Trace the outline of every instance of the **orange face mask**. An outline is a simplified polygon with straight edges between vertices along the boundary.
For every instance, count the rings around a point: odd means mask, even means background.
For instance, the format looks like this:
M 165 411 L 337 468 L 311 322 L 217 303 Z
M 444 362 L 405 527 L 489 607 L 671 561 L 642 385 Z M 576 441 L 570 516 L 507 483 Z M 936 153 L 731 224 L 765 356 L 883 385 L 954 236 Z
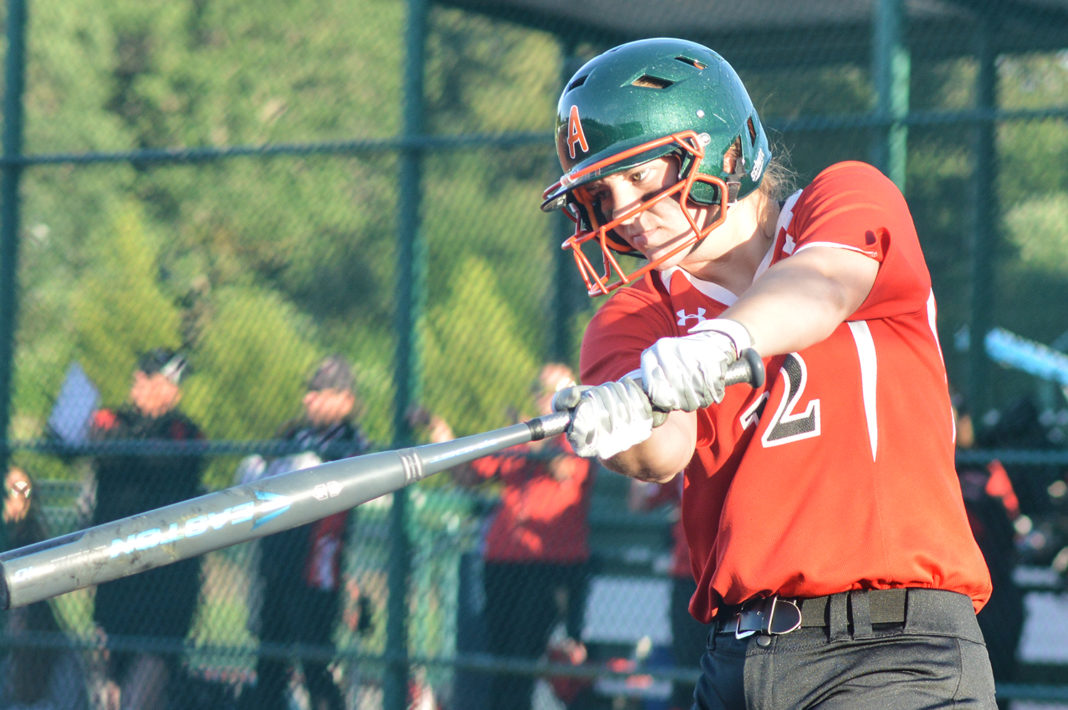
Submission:
M 606 295 L 617 288 L 636 280 L 665 261 L 697 244 L 722 223 L 726 215 L 729 193 L 727 185 L 721 178 L 700 173 L 695 168 L 705 156 L 704 148 L 694 131 L 685 131 L 645 143 L 593 164 L 574 174 L 568 175 L 545 191 L 546 197 L 571 183 L 568 202 L 562 206 L 563 212 L 577 225 L 574 234 L 562 243 L 562 249 L 570 249 L 590 296 Z M 616 258 L 616 254 L 634 254 L 634 250 L 613 232 L 616 227 L 666 199 L 675 198 L 684 206 L 688 203 L 693 185 L 699 181 L 712 185 L 718 198 L 719 212 L 711 224 L 700 228 L 688 210 L 683 210 L 691 229 L 690 236 L 662 256 L 628 273 Z M 604 221 L 583 185 L 593 179 L 607 175 L 629 166 L 628 159 L 673 145 L 672 152 L 681 153 L 689 167 L 679 181 L 614 219 Z M 602 256 L 602 269 L 596 268 L 582 250 L 583 245 L 592 242 L 596 244 Z

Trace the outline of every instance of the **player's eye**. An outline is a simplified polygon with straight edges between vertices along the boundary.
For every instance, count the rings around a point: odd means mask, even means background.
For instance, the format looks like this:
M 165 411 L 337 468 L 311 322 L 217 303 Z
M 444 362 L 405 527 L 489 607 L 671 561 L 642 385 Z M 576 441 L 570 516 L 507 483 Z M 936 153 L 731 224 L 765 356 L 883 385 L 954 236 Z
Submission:
M 652 172 L 650 168 L 642 166 L 636 169 L 632 172 L 628 176 L 631 183 L 637 185 L 641 185 L 645 183 L 650 179 Z

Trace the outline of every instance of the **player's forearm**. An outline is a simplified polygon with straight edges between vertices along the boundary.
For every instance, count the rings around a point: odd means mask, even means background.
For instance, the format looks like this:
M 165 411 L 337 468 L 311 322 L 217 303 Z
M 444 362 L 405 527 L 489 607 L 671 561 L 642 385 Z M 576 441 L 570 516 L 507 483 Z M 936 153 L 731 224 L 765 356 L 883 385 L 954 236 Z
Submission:
M 640 480 L 657 483 L 665 483 L 671 480 L 690 462 L 696 445 L 696 415 L 691 412 L 676 411 L 671 413 L 663 425 L 653 429 L 652 435 L 644 441 L 602 462 L 608 468 L 623 475 Z
M 765 357 L 798 351 L 825 339 L 862 304 L 870 291 L 878 270 L 878 263 L 863 254 L 836 248 L 818 248 L 800 253 L 774 266 L 758 279 L 722 317 L 739 321 L 748 329 L 758 352 Z

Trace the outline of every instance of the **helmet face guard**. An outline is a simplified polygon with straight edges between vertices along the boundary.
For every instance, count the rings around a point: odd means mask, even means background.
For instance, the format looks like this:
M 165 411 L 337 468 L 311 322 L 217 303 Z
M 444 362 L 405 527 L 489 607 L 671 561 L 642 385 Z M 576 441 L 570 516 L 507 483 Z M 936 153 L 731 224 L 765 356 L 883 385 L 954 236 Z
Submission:
M 685 131 L 640 145 L 595 163 L 545 190 L 547 196 L 567 188 L 567 184 L 577 184 L 567 192 L 568 198 L 560 207 L 576 227 L 574 234 L 562 243 L 562 249 L 570 249 L 590 296 L 606 295 L 616 289 L 638 279 L 667 260 L 697 244 L 722 223 L 725 218 L 730 194 L 727 183 L 717 176 L 704 174 L 693 168 L 705 157 L 702 141 L 694 131 Z M 683 154 L 684 174 L 676 183 L 611 220 L 606 220 L 591 199 L 585 187 L 589 175 L 608 174 L 618 171 L 617 164 L 629 165 L 633 156 L 663 153 L 663 147 L 669 148 L 668 154 Z M 619 225 L 669 198 L 677 199 L 692 231 L 668 252 L 628 273 L 617 259 L 615 253 L 632 254 L 639 253 L 612 231 Z M 691 202 L 691 191 L 696 183 L 704 183 L 717 196 L 719 209 L 713 221 L 703 227 L 699 226 L 686 206 Z M 599 247 L 603 262 L 601 270 L 594 266 L 581 248 L 591 241 Z

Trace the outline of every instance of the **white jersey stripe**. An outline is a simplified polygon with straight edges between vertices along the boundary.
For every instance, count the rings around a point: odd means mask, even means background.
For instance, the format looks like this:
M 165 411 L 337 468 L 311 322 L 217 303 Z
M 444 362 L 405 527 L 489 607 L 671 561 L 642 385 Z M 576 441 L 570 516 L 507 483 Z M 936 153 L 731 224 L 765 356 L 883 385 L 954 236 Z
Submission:
M 729 307 L 737 301 L 738 296 L 719 284 L 697 278 L 688 272 L 676 266 L 660 272 L 660 278 L 665 287 L 670 291 L 670 283 L 673 276 L 677 274 L 684 278 L 699 291 L 710 298 Z
M 822 247 L 825 248 L 835 248 L 860 253 L 870 257 L 874 256 L 871 252 L 852 245 L 844 244 L 836 242 L 821 242 L 813 241 L 805 244 L 796 250 L 795 254 L 809 249 Z
M 941 362 L 944 367 L 944 357 L 937 330 L 937 309 L 933 289 L 929 294 L 927 302 L 927 314 L 928 324 L 932 334 L 939 356 Z
M 878 425 L 876 388 L 877 382 L 877 360 L 875 347 L 869 326 L 865 321 L 848 321 L 857 348 L 860 364 L 862 395 L 873 461 L 876 460 L 878 445 Z
M 931 331 L 941 363 L 945 367 L 944 356 L 937 330 L 937 309 L 933 289 L 928 296 L 927 305 L 927 309 L 928 325 Z M 952 441 L 956 444 L 957 428 L 955 415 L 951 405 L 949 415 L 949 423 Z M 946 380 L 948 386 L 948 374 Z

